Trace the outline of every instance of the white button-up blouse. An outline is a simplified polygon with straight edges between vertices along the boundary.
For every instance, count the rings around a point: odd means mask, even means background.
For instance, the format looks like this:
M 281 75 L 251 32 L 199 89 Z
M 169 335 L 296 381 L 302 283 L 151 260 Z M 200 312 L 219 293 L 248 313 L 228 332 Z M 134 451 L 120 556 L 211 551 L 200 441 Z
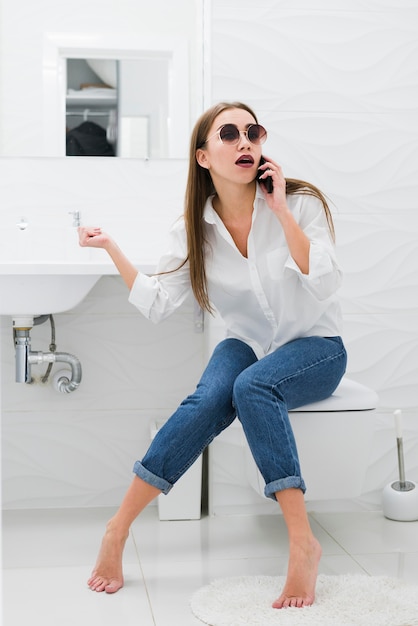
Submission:
M 319 199 L 305 194 L 294 194 L 287 197 L 288 205 L 295 219 L 310 240 L 309 275 L 304 275 L 291 257 L 280 222 L 265 202 L 261 190 L 257 187 L 251 226 L 247 244 L 247 259 L 242 255 L 212 205 L 212 198 L 208 199 L 204 211 L 206 238 L 208 243 L 205 258 L 209 299 L 225 323 L 228 337 L 235 337 L 249 344 L 259 359 L 294 338 L 310 336 L 335 336 L 341 334 L 342 318 L 336 292 L 341 283 L 341 271 L 338 265 L 323 206 Z M 157 322 L 164 319 L 182 304 L 190 292 L 189 264 L 172 273 L 152 277 L 139 272 L 128 298 L 148 319 Z M 157 272 L 163 272 L 177 268 L 188 255 L 184 219 L 175 223 L 170 232 L 168 252 L 160 259 Z

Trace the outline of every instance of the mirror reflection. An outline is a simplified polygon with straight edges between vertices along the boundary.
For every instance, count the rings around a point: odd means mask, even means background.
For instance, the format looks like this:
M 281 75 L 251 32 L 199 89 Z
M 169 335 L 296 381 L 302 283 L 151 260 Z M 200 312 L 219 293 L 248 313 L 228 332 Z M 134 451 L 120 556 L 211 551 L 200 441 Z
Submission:
M 67 59 L 66 124 L 66 156 L 113 156 L 137 158 L 159 158 L 169 155 L 169 130 L 170 116 L 169 93 L 169 79 L 170 59 L 168 54 L 161 53 L 147 58 L 118 60 L 114 59 Z M 145 87 L 152 84 L 152 89 Z
M 66 123 L 66 156 L 117 156 L 118 149 L 118 60 L 102 60 L 103 73 L 98 66 L 94 72 L 94 59 L 92 64 L 86 59 L 67 59 Z M 108 75 L 103 78 L 106 69 Z

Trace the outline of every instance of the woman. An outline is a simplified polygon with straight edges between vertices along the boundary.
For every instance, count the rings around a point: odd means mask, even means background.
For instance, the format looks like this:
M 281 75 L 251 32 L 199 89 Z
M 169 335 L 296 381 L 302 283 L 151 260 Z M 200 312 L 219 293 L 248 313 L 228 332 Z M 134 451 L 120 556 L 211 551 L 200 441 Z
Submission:
M 216 348 L 194 393 L 187 397 L 156 436 L 144 458 L 134 466 L 135 476 L 116 515 L 109 521 L 95 568 L 88 584 L 92 590 L 114 593 L 123 586 L 122 553 L 131 523 L 150 501 L 162 492 L 166 494 L 211 441 L 238 416 L 256 462 L 266 482 L 265 495 L 278 501 L 287 526 L 289 539 L 289 563 L 285 586 L 273 607 L 304 607 L 313 604 L 321 548 L 310 528 L 304 501 L 305 484 L 301 476 L 296 446 L 287 410 L 331 396 L 346 369 L 346 353 L 340 335 L 340 311 L 335 294 L 342 278 L 334 254 L 332 219 L 323 194 L 306 182 L 284 179 L 280 166 L 270 157 L 260 166 L 262 144 L 268 136 L 251 109 L 242 103 L 219 103 L 201 116 L 192 133 L 184 218 L 173 226 L 170 251 L 160 262 L 159 273 L 152 277 L 140 274 L 119 249 L 116 243 L 99 228 L 79 228 L 80 246 L 101 247 L 108 252 L 130 290 L 129 300 L 148 318 L 157 323 L 179 307 L 192 289 L 198 304 L 207 311 L 217 310 L 226 324 L 227 336 Z

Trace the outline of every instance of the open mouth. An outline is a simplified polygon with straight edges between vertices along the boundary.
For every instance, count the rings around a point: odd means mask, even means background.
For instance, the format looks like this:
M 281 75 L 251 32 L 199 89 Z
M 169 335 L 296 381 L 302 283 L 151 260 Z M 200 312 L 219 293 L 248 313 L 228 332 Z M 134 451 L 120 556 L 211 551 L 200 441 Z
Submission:
M 243 155 L 239 157 L 235 163 L 237 165 L 243 167 L 250 167 L 254 165 L 254 160 L 252 156 L 250 155 Z

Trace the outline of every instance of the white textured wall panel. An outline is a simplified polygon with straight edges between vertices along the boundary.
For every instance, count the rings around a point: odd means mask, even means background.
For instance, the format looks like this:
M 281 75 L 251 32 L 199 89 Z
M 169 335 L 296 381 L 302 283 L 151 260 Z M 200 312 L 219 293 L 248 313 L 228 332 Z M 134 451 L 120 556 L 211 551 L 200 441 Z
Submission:
M 307 178 L 323 188 L 333 199 L 339 212 L 391 212 L 415 208 L 418 189 L 416 173 L 418 158 L 418 124 L 417 115 L 412 113 L 370 114 L 347 112 L 291 112 L 279 110 L 258 112 L 256 108 L 259 119 L 266 127 L 269 133 L 264 152 L 281 163 L 287 176 Z
M 272 2 L 237 8 L 237 2 L 218 2 L 214 0 L 214 19 L 213 60 L 215 72 L 213 99 L 242 99 L 250 102 L 258 110 L 278 109 L 296 111 L 302 110 L 341 111 L 373 111 L 385 112 L 395 109 L 414 110 L 418 102 L 418 91 L 415 71 L 418 58 L 418 45 L 415 22 L 418 12 L 416 4 L 401 10 L 398 4 L 382 6 L 372 2 L 375 10 L 368 10 L 365 2 L 361 9 L 348 2 L 328 3 L 328 8 L 321 9 L 321 3 L 307 4 Z
M 386 409 L 405 408 L 417 416 L 418 396 L 418 364 L 417 351 L 418 347 L 417 326 L 417 314 L 411 314 L 388 315 L 383 314 L 347 315 L 345 321 L 345 334 L 349 357 L 348 370 L 351 376 L 377 390 L 380 398 L 380 405 Z
M 338 214 L 334 217 L 337 234 L 337 250 L 339 259 L 345 274 L 340 293 L 345 313 L 393 313 L 418 315 L 418 291 L 417 287 L 418 265 L 418 225 L 415 212 L 409 211 L 399 211 L 398 215 L 384 213 L 380 215 Z

